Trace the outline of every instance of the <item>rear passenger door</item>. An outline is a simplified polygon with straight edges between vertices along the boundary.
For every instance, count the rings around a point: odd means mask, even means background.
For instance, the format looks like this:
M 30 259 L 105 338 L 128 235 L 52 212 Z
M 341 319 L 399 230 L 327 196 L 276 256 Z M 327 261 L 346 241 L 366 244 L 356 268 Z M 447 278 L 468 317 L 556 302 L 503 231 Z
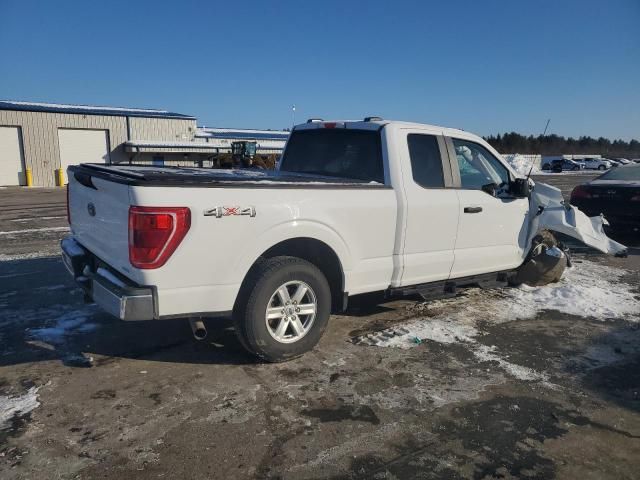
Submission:
M 402 252 L 403 266 L 401 285 L 411 285 L 448 279 L 454 260 L 454 249 L 460 208 L 456 190 L 447 187 L 453 187 L 453 179 L 445 142 L 443 136 L 416 129 L 407 129 L 402 131 L 399 144 L 400 154 L 403 158 L 402 165 L 411 167 L 411 172 L 403 172 L 405 196 L 404 200 L 405 222 L 404 243 Z
M 529 198 L 514 198 L 506 191 L 511 180 L 511 174 L 504 164 L 484 146 L 472 141 L 460 138 L 447 138 L 447 144 L 452 162 L 452 171 L 459 201 L 459 224 L 455 246 L 455 259 L 451 273 L 451 278 L 456 278 L 511 269 L 518 266 L 522 261 L 522 246 L 527 233 L 525 220 L 529 207 Z M 496 187 L 493 194 L 490 185 Z

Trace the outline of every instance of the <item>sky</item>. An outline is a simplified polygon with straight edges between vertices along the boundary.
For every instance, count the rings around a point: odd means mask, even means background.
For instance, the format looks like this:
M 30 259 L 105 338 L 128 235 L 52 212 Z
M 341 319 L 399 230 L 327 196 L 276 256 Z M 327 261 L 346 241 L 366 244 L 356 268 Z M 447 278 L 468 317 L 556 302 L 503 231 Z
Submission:
M 356 119 L 371 115 L 461 128 L 483 135 L 512 131 L 540 135 L 550 117 L 549 133 L 567 136 L 585 135 L 627 139 L 640 137 L 640 0 L 546 0 L 332 1 L 137 1 L 60 1 L 0 0 L 0 99 L 167 109 L 196 116 L 200 126 L 282 129 L 292 126 L 292 105 L 296 104 L 295 123 L 304 122 L 307 118 Z

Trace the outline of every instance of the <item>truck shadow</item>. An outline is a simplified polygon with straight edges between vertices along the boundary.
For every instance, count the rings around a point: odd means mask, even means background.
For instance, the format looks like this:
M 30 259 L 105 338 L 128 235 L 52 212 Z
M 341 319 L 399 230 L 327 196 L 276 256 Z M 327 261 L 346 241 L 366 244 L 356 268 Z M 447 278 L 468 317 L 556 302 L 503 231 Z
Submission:
M 195 341 L 188 321 L 184 319 L 154 321 L 124 322 L 114 319 L 95 306 L 85 304 L 83 292 L 73 283 L 60 260 L 56 256 L 0 262 L 0 366 L 13 365 L 44 361 L 59 360 L 67 366 L 84 368 L 107 363 L 116 358 L 127 358 L 166 362 L 202 364 L 250 364 L 256 362 L 244 350 L 236 338 L 230 320 L 218 319 L 205 320 L 209 334 L 204 341 Z

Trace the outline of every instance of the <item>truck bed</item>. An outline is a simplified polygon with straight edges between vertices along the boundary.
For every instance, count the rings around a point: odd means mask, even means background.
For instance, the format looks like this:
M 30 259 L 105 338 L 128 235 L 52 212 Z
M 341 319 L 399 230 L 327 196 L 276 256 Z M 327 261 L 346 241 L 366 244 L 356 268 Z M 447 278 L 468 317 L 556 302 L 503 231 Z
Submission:
M 251 169 L 211 169 L 190 167 L 109 165 L 88 163 L 69 167 L 69 171 L 83 184 L 82 177 L 88 182 L 91 177 L 102 178 L 117 183 L 135 186 L 211 187 L 268 188 L 392 188 L 377 182 L 368 182 L 356 179 L 347 179 L 335 177 L 269 170 Z

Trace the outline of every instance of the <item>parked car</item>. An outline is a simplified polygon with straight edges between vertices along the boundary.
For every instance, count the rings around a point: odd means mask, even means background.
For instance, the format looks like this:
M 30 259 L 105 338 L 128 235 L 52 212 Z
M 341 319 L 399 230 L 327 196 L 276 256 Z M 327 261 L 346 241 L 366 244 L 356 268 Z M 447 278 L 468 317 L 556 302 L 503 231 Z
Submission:
M 559 159 L 551 161 L 550 168 L 553 172 L 561 172 L 566 170 L 571 171 L 576 171 L 584 169 L 584 165 L 583 165 L 578 162 L 572 160 L 564 159 Z
M 612 163 L 606 159 L 592 158 L 585 158 L 578 161 L 583 164 L 585 169 L 596 170 L 606 170 L 612 167 Z
M 578 186 L 572 191 L 570 203 L 591 216 L 603 214 L 610 224 L 611 228 L 621 230 L 640 231 L 640 164 L 630 164 L 609 171 L 591 181 Z
M 410 123 L 385 121 L 376 117 L 358 121 L 313 121 L 294 127 L 277 170 L 219 170 L 175 167 L 90 164 L 68 167 L 68 207 L 71 236 L 61 242 L 64 264 L 92 300 L 115 317 L 128 321 L 188 317 L 197 339 L 206 336 L 201 317 L 232 316 L 240 342 L 250 352 L 267 361 L 284 361 L 310 350 L 319 341 L 332 311 L 343 311 L 350 296 L 382 290 L 388 295 L 452 295 L 457 288 L 473 285 L 506 285 L 536 253 L 532 245 L 544 229 L 568 234 L 606 253 L 619 254 L 626 248 L 605 236 L 600 217 L 590 220 L 573 207 L 565 208 L 560 190 L 519 176 L 484 139 L 460 130 Z
M 616 158 L 613 160 L 615 160 L 624 165 L 630 164 L 635 162 L 625 158 Z
M 623 165 L 623 163 L 615 159 L 605 159 L 610 162 L 612 167 L 618 167 Z

